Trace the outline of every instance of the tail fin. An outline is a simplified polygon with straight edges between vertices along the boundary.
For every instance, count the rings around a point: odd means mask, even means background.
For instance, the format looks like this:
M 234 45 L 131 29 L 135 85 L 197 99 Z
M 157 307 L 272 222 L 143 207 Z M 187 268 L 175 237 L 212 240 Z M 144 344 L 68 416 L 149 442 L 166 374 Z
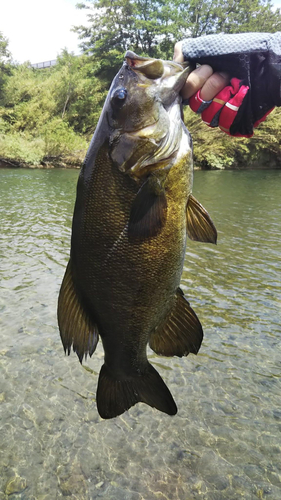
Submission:
M 103 365 L 100 372 L 97 391 L 97 406 L 100 416 L 105 419 L 113 418 L 123 413 L 138 402 L 143 402 L 157 409 L 170 415 L 175 415 L 177 412 L 177 408 L 173 398 L 168 388 L 158 373 L 151 364 L 148 364 L 146 372 L 140 375 L 121 380 L 117 380 L 111 373 L 107 366 Z

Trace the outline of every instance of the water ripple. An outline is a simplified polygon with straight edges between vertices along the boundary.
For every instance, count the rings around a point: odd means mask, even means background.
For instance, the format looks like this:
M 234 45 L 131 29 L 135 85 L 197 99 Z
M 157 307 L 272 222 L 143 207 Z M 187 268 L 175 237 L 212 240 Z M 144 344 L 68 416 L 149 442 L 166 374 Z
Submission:
M 281 299 L 280 270 L 281 266 L 280 227 L 281 172 L 195 172 L 195 195 L 209 211 L 219 231 L 218 246 L 188 242 L 182 282 L 182 287 L 203 324 L 205 333 L 203 345 L 197 357 L 167 359 L 158 357 L 149 350 L 149 359 L 159 370 L 176 398 L 179 414 L 174 419 L 141 404 L 115 420 L 103 421 L 97 414 L 95 400 L 97 377 L 104 356 L 100 344 L 91 360 L 81 367 L 75 356 L 64 357 L 56 322 L 57 295 L 69 253 L 71 221 L 78 171 L 1 170 L 1 243 L 1 278 L 0 297 L 1 331 L 0 361 L 1 366 L 0 409 L 1 416 L 0 443 L 0 497 L 19 498 L 24 500 L 68 497 L 82 499 L 131 500 L 178 499 L 223 500 L 281 498 L 281 429 L 280 374 L 281 368 L 280 327 Z

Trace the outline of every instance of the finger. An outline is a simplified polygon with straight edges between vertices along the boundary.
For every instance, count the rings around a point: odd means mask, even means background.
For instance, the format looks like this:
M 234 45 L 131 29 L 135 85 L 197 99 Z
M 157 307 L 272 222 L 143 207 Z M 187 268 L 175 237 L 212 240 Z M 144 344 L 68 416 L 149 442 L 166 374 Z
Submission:
M 198 90 L 202 88 L 205 83 L 208 79 L 213 73 L 211 66 L 207 65 L 202 65 L 190 73 L 181 92 L 183 99 L 187 99 L 197 92 Z
M 228 85 L 230 80 L 229 76 L 225 73 L 213 73 L 206 81 L 201 89 L 200 94 L 201 99 L 205 100 L 203 101 L 208 101 L 214 98 L 224 87 Z
M 175 45 L 174 49 L 174 53 L 173 60 L 176 62 L 180 63 L 184 62 L 184 58 L 182 52 L 182 42 L 177 42 Z

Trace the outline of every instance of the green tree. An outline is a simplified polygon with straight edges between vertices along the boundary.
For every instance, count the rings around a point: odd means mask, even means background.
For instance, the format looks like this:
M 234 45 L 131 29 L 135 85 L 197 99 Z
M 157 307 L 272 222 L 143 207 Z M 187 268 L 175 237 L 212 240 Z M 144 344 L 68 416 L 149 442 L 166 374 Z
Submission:
M 10 72 L 10 59 L 11 55 L 8 49 L 8 40 L 0 31 L 0 101 L 1 103 L 2 88 L 6 80 L 7 76 Z
M 81 133 L 92 134 L 99 117 L 100 111 L 107 93 L 107 86 L 99 79 L 95 76 L 96 68 L 93 59 L 84 55 L 77 57 L 63 51 L 59 58 L 54 70 L 54 76 L 57 82 L 54 96 L 57 108 L 57 113 L 60 113 L 61 118 L 67 121 L 68 123 L 76 132 Z
M 281 27 L 281 17 L 279 9 L 273 10 L 272 2 L 268 0 L 230 0 L 226 1 L 222 0 L 189 0 L 180 0 L 177 2 L 181 15 L 180 29 L 185 31 L 186 36 L 196 37 L 204 35 L 223 32 L 230 33 L 257 31 L 272 32 L 278 31 Z
M 161 26 L 162 10 L 165 5 L 165 1 L 143 0 L 87 0 L 89 4 L 78 4 L 79 8 L 89 10 L 88 18 L 91 24 L 90 28 L 81 26 L 75 28 L 83 41 L 81 45 L 83 49 L 89 53 L 93 53 L 100 56 L 105 56 L 109 51 L 114 49 L 123 53 L 130 48 L 144 52 L 151 56 L 154 55 L 155 48 L 158 44 L 157 39 L 159 35 L 159 27 Z
M 49 69 L 36 70 L 28 64 L 16 65 L 12 66 L 10 74 L 3 86 L 0 113 L 0 154 L 30 163 L 37 163 L 55 157 L 78 162 L 82 161 L 86 150 L 87 142 L 79 133 L 82 126 L 80 113 L 76 113 L 73 109 L 80 102 L 79 97 L 86 105 L 85 93 L 85 75 L 79 70 L 84 68 L 83 59 L 87 60 L 86 56 L 76 58 L 69 54 L 63 53 L 57 65 Z M 92 123 L 92 131 L 96 123 L 91 115 L 98 111 L 88 108 L 89 119 L 87 124 Z M 90 79 L 86 80 L 89 89 Z
M 0 32 L 0 61 L 1 63 L 6 62 L 9 60 L 11 54 L 10 53 L 8 49 L 8 39 L 4 36 L 2 32 Z
M 103 84 L 94 74 L 94 67 L 92 59 L 84 55 L 77 57 L 63 50 L 55 67 L 37 70 L 26 64 L 12 67 L 10 76 L 3 89 L 1 116 L 13 132 L 38 131 L 54 118 L 59 118 L 78 133 L 92 133 L 97 122 L 107 89 Z
M 56 82 L 51 77 L 52 73 L 47 70 L 35 70 L 26 63 L 21 65 L 12 67 L 10 76 L 3 87 L 2 103 L 3 107 L 1 115 L 9 126 L 11 131 L 16 132 L 32 131 L 38 129 L 50 120 L 56 113 L 56 103 L 54 99 L 54 91 L 56 87 Z
M 108 69 L 108 76 L 112 77 L 121 61 L 123 53 L 128 49 L 150 56 L 171 57 L 174 42 L 185 37 L 196 37 L 208 34 L 221 32 L 232 33 L 247 31 L 262 31 L 273 32 L 281 29 L 281 16 L 279 8 L 274 10 L 270 0 L 142 0 L 85 0 L 88 2 L 77 4 L 80 9 L 88 9 L 89 26 L 77 26 L 75 29 L 82 41 L 81 46 L 84 51 L 102 61 L 100 69 Z
M 81 46 L 84 52 L 93 57 L 98 75 L 109 81 L 111 80 L 122 63 L 125 51 L 131 49 L 139 54 L 158 57 L 171 56 L 172 45 L 176 39 L 173 33 L 175 29 L 174 20 L 175 14 L 166 0 L 87 0 L 87 4 L 77 4 L 80 9 L 88 9 L 89 26 L 77 26 L 75 30 L 82 41 Z

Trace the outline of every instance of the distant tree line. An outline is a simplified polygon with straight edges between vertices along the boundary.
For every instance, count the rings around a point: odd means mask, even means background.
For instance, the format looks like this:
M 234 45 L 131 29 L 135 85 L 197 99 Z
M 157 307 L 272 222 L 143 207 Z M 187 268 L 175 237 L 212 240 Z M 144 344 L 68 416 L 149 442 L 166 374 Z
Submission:
M 83 55 L 76 57 L 66 51 L 61 52 L 56 65 L 47 69 L 34 70 L 29 63 L 13 64 L 6 37 L 0 31 L 0 161 L 7 161 L 11 164 L 48 165 L 80 165 L 86 151 L 89 140 L 96 126 L 109 85 L 122 63 L 125 51 L 129 48 L 139 54 L 168 59 L 172 58 L 174 43 L 180 39 L 214 33 L 233 33 L 251 31 L 275 32 L 281 29 L 281 14 L 279 9 L 274 10 L 269 0 L 158 0 L 88 0 L 77 5 L 81 9 L 87 9 L 89 22 L 88 26 L 76 26 L 75 31 L 79 34 Z M 258 166 L 259 160 L 280 164 L 281 118 L 280 109 L 274 111 L 258 129 L 252 139 L 240 139 L 230 138 L 217 129 L 211 130 L 203 124 L 198 117 L 186 108 L 185 119 L 193 138 L 196 164 L 204 168 L 224 168 Z

